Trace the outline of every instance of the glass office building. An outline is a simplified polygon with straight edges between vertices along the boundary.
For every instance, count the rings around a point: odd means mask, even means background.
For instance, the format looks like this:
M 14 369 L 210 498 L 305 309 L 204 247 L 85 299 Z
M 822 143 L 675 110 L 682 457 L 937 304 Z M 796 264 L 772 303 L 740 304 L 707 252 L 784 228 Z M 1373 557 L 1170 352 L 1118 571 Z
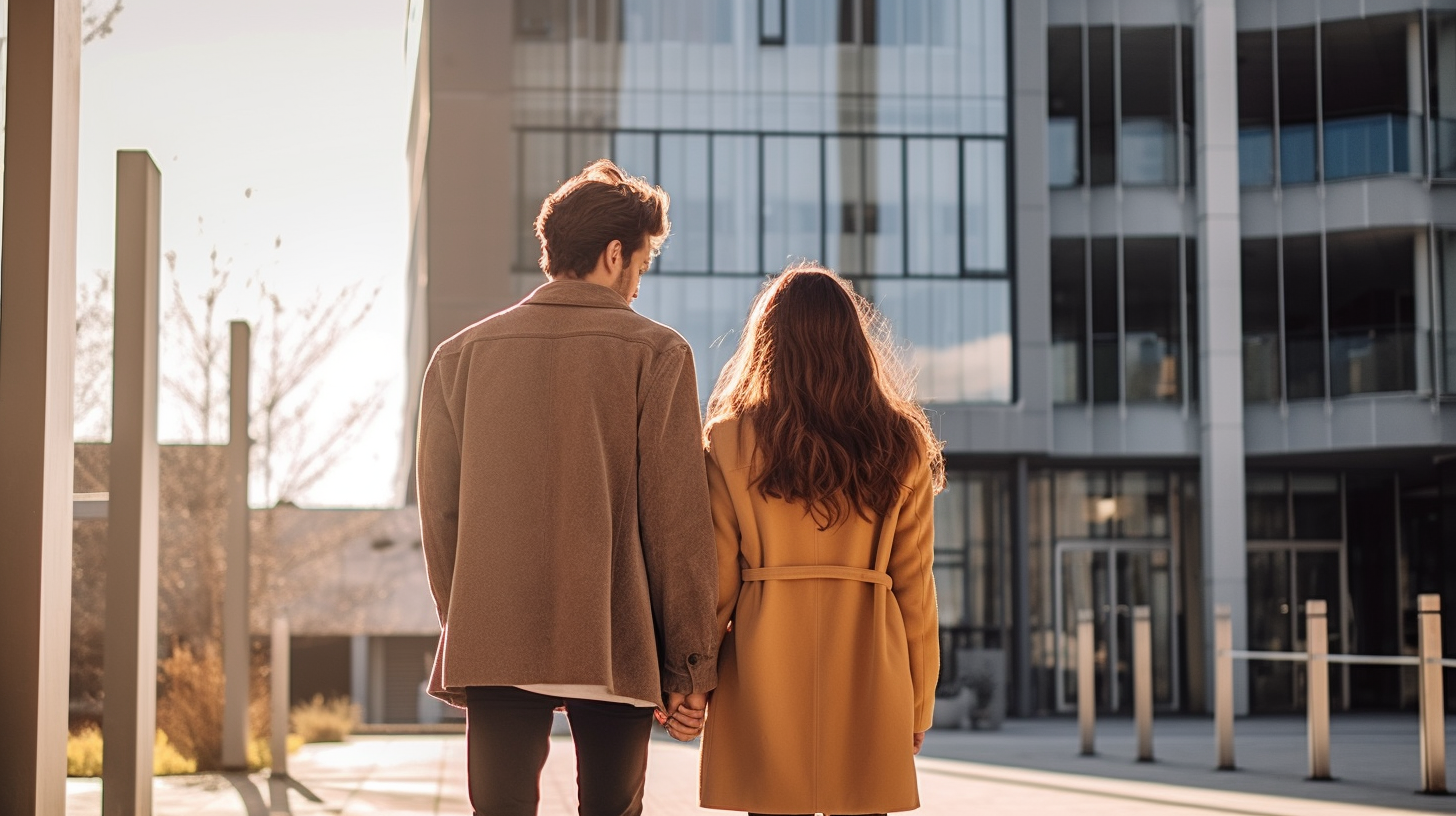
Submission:
M 1456 593 L 1456 499 L 1456 417 L 1446 418 L 1456 381 L 1456 343 L 1444 328 L 1456 293 L 1456 77 L 1456 2 L 1323 3 L 1229 0 L 1221 3 L 965 0 L 433 0 L 412 5 L 410 55 L 416 78 L 410 147 L 414 241 L 409 274 L 411 371 L 420 373 L 434 344 L 539 286 L 538 248 L 529 228 L 543 197 L 589 161 L 606 156 L 671 193 L 673 233 L 634 307 L 680 331 L 694 346 L 703 398 L 735 346 L 749 303 L 767 276 L 802 258 L 843 273 L 889 317 L 947 450 L 949 486 L 936 502 L 937 573 L 946 682 L 988 669 L 1007 711 L 1026 717 L 1075 707 L 1075 613 L 1093 610 L 1101 708 L 1131 711 L 1131 607 L 1152 607 L 1155 699 L 1163 711 L 1207 709 L 1214 605 L 1233 606 L 1237 644 L 1263 649 L 1303 648 L 1302 603 L 1316 597 L 1331 604 L 1331 651 L 1412 653 L 1416 593 Z M 1412 704 L 1415 675 L 1387 667 L 1335 669 L 1336 706 L 1390 708 Z M 1287 711 L 1302 701 L 1302 669 L 1258 663 L 1237 676 L 1241 709 Z M 412 444 L 406 441 L 399 489 L 408 495 Z

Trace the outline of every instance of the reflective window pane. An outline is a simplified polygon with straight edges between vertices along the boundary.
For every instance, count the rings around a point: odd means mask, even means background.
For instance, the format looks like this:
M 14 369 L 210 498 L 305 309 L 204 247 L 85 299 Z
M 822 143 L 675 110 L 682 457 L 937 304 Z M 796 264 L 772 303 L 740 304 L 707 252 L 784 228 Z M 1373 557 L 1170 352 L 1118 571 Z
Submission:
M 1297 236 L 1283 239 L 1283 275 L 1286 342 L 1286 392 L 1289 399 L 1323 398 L 1325 394 L 1324 336 L 1322 303 L 1324 299 L 1320 236 Z
M 712 264 L 714 273 L 751 273 L 759 270 L 759 199 L 759 138 L 750 136 L 719 136 L 713 136 L 713 253 Z
M 923 402 L 1007 402 L 1011 397 L 1010 290 L 1006 280 L 936 280 L 879 278 L 866 284 L 867 293 L 889 321 L 897 339 L 911 343 L 909 362 L 916 371 L 916 398 Z
M 865 140 L 863 149 L 866 163 L 865 176 L 864 224 L 865 236 L 865 272 L 879 275 L 898 275 L 904 273 L 904 255 L 905 249 L 904 228 L 905 212 L 903 198 L 904 142 L 900 139 L 878 138 Z
M 612 137 L 612 160 L 623 170 L 632 175 L 645 178 L 655 183 L 657 176 L 656 137 L 652 134 L 617 132 Z
M 1082 27 L 1053 27 L 1048 30 L 1048 184 L 1053 187 L 1074 186 L 1081 183 L 1081 161 L 1083 97 L 1083 76 Z
M 1288 500 L 1286 490 L 1285 473 L 1249 472 L 1246 476 L 1246 517 L 1247 539 L 1252 540 L 1281 540 L 1289 537 Z
M 1339 476 L 1332 474 L 1305 474 L 1295 473 L 1290 476 L 1290 501 L 1293 511 L 1293 537 L 1302 540 L 1339 540 L 1343 538 L 1343 516 Z
M 658 268 L 664 272 L 708 272 L 708 136 L 702 135 L 662 134 L 659 144 L 659 183 L 670 195 L 669 217 L 672 225 L 672 230 L 658 263 Z
M 1126 401 L 1170 401 L 1179 399 L 1181 394 L 1182 308 L 1179 243 L 1176 238 L 1129 238 L 1124 241 L 1124 296 Z
M 1091 338 L 1093 354 L 1092 367 L 1092 397 L 1094 402 L 1119 402 L 1121 373 L 1119 358 L 1120 336 L 1120 293 L 1118 281 L 1118 255 L 1117 238 L 1096 238 L 1091 241 L 1092 253 L 1091 285 L 1092 321 Z
M 1007 196 L 1005 143 L 999 140 L 967 140 L 962 143 L 964 176 L 963 231 L 965 250 L 964 267 L 969 272 L 1003 272 L 1007 269 L 1006 247 L 1007 235 L 1006 206 Z
M 1178 149 L 1176 120 L 1177 88 L 1176 28 L 1124 28 L 1120 33 L 1121 57 L 1121 177 L 1125 184 L 1168 185 L 1176 182 Z
M 1316 42 L 1314 27 L 1281 29 L 1277 32 L 1278 88 L 1279 119 L 1281 127 L 1280 140 L 1280 177 L 1283 184 L 1309 183 L 1316 180 L 1316 129 L 1317 111 Z
M 1088 113 L 1090 142 L 1090 179 L 1093 186 L 1116 183 L 1116 104 L 1114 62 L 1114 33 L 1110 25 L 1088 28 L 1088 96 L 1090 105 Z
M 1408 391 L 1416 390 L 1416 344 L 1428 342 L 1424 332 L 1417 331 L 1415 297 L 1415 236 L 1410 233 L 1378 233 L 1330 234 L 1328 238 L 1328 281 L 1330 388 L 1332 396 L 1362 393 Z
M 820 260 L 822 256 L 821 164 L 820 141 L 817 137 L 765 137 L 763 141 L 763 208 L 761 214 L 763 250 L 763 268 L 769 272 L 780 270 L 787 264 L 801 259 Z
M 558 188 L 566 177 L 567 139 L 563 132 L 524 131 L 520 135 L 519 142 L 520 158 L 518 183 L 520 192 L 517 205 L 517 263 L 520 268 L 537 268 L 541 247 L 534 233 L 534 223 L 544 199 Z
M 1083 402 L 1086 398 L 1087 280 L 1085 241 L 1079 238 L 1051 240 L 1051 262 L 1053 401 L 1057 403 Z
M 867 215 L 864 200 L 864 175 L 865 165 L 863 140 L 856 137 L 829 137 L 824 142 L 825 190 L 825 264 L 842 274 L 854 275 L 864 272 L 864 242 Z
M 1257 239 L 1243 241 L 1241 256 L 1244 397 L 1247 402 L 1277 401 L 1281 396 L 1282 368 L 1280 337 L 1280 311 L 1277 239 Z
M 908 196 L 909 274 L 956 275 L 960 273 L 959 252 L 960 248 L 957 143 L 949 139 L 908 139 L 906 165 L 906 183 Z

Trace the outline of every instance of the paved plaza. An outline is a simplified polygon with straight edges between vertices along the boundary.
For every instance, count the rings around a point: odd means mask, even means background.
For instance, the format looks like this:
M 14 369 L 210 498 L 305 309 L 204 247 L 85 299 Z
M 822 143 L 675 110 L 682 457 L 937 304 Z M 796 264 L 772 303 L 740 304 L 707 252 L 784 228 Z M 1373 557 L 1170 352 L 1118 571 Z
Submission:
M 1156 763 L 1134 763 L 1135 742 L 1130 720 L 1110 720 L 1099 723 L 1098 757 L 1077 757 L 1075 723 L 1065 719 L 1011 721 L 999 732 L 932 732 L 919 763 L 923 816 L 1027 816 L 1031 814 L 1147 815 L 1238 814 L 1249 816 L 1396 816 L 1418 813 L 1456 813 L 1456 797 L 1419 796 L 1414 717 L 1356 716 L 1334 718 L 1332 760 L 1336 782 L 1305 781 L 1303 721 L 1296 718 L 1240 720 L 1237 727 L 1238 772 L 1212 771 L 1212 729 L 1210 720 L 1191 718 L 1160 721 L 1155 736 Z M 173 777 L 156 780 L 156 816 L 307 814 L 469 814 L 462 736 L 428 736 L 360 736 L 346 743 L 307 745 L 289 760 L 294 781 L 270 780 L 267 774 Z M 650 756 L 646 814 L 712 814 L 696 806 L 697 747 L 654 739 Z M 542 785 L 541 816 L 575 814 L 575 773 L 570 737 L 555 736 Z M 92 816 L 100 812 L 100 780 L 70 780 L 67 816 Z M 1456 746 L 1456 729 L 1447 738 Z

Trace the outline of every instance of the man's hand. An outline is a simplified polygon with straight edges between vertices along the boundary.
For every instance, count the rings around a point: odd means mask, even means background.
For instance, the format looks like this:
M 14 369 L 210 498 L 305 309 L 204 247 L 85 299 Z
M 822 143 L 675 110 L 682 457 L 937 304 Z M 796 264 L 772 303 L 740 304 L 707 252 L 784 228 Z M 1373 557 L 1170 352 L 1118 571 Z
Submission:
M 696 693 L 685 695 L 669 691 L 666 696 L 665 711 L 658 715 L 659 722 L 663 724 L 670 735 L 681 741 L 691 741 L 700 735 L 704 725 L 707 700 L 707 693 Z
M 921 732 L 915 732 L 913 735 L 913 749 L 912 754 L 917 755 L 920 753 L 926 732 Z

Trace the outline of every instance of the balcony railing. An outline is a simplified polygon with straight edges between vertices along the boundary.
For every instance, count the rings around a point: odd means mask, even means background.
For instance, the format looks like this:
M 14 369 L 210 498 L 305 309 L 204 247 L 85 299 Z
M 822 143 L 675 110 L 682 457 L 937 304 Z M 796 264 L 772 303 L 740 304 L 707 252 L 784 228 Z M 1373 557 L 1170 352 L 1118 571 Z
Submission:
M 1419 174 L 1423 167 L 1422 117 L 1400 114 L 1379 114 L 1326 120 L 1323 125 L 1324 180 L 1333 180 L 1370 176 Z M 1318 150 L 1315 124 L 1286 124 L 1279 129 L 1279 180 L 1286 185 L 1317 181 Z M 1242 127 L 1239 136 L 1240 184 L 1246 187 L 1269 186 L 1275 182 L 1274 133 L 1270 126 Z M 1438 146 L 1444 133 L 1445 142 L 1453 147 L 1447 153 L 1452 176 L 1456 176 L 1456 123 L 1437 122 Z

